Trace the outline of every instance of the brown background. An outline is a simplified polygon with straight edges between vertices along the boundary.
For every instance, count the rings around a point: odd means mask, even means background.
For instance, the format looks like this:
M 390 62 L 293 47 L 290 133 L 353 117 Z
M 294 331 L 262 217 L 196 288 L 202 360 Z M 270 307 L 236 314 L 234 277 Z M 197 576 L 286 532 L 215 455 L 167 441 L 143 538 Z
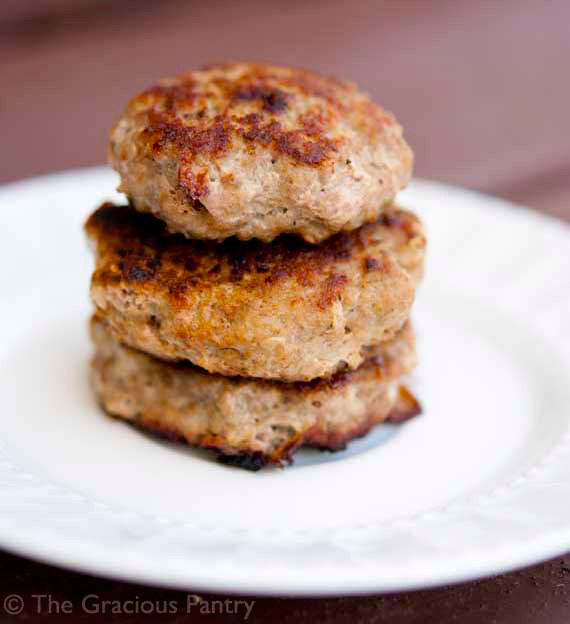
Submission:
M 512 199 L 570 220 L 570 3 L 565 0 L 519 0 L 458 2 L 454 0 L 242 0 L 175 1 L 5 0 L 0 5 L 0 117 L 1 121 L 0 182 L 55 170 L 104 162 L 107 131 L 130 96 L 162 75 L 222 59 L 259 59 L 312 68 L 354 80 L 399 117 L 416 152 L 416 174 L 470 187 Z M 320 622 L 486 622 L 570 622 L 570 560 L 568 556 L 530 570 L 457 587 L 380 597 L 305 600 L 259 599 L 249 621 Z M 0 597 L 13 592 L 22 594 L 28 604 L 21 621 L 35 620 L 31 594 L 50 592 L 79 604 L 84 593 L 98 593 L 106 598 L 171 597 L 169 593 L 67 573 L 0 553 Z M 150 621 L 187 621 L 186 616 L 143 616 Z M 52 616 L 52 621 L 81 619 L 76 616 Z M 138 621 L 142 618 L 121 616 L 121 621 Z M 207 621 L 223 621 L 208 615 Z

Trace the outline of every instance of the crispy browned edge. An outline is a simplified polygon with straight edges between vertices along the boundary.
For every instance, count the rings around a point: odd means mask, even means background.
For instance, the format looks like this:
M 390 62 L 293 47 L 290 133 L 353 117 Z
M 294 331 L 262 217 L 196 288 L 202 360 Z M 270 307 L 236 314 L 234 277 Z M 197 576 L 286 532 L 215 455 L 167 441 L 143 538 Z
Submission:
M 402 423 L 422 413 L 421 405 L 407 387 L 400 385 L 397 403 L 387 417 L 383 419 L 371 412 L 367 418 L 343 435 L 339 434 L 332 435 L 320 429 L 316 426 L 301 434 L 270 455 L 257 451 L 240 450 L 235 452 L 228 449 L 223 440 L 212 436 L 207 436 L 202 439 L 199 444 L 190 444 L 186 438 L 178 432 L 155 423 L 143 422 L 134 422 L 128 423 L 137 428 L 148 431 L 159 437 L 169 441 L 182 443 L 213 451 L 218 461 L 223 464 L 242 468 L 253 471 L 257 471 L 266 466 L 271 465 L 282 467 L 293 462 L 293 456 L 296 450 L 303 446 L 333 452 L 344 450 L 350 441 L 363 437 L 376 425 L 383 422 L 390 423 Z

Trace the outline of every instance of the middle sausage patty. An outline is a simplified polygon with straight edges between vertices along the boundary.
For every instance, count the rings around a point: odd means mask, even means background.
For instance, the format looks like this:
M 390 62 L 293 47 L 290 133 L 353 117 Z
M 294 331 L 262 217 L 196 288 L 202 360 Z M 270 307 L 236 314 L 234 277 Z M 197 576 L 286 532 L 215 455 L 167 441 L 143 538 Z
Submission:
M 379 220 L 348 233 L 337 234 L 316 247 L 288 234 L 268 243 L 228 239 L 221 243 L 192 240 L 169 234 L 160 220 L 127 207 L 104 204 L 87 220 L 86 229 L 96 248 L 96 269 L 92 277 L 91 294 L 99 315 L 119 341 L 165 360 L 188 360 L 212 373 L 302 382 L 330 375 L 343 368 L 356 369 L 366 358 L 366 348 L 391 339 L 407 320 L 423 267 L 425 237 L 421 223 L 413 214 L 395 207 L 387 210 Z

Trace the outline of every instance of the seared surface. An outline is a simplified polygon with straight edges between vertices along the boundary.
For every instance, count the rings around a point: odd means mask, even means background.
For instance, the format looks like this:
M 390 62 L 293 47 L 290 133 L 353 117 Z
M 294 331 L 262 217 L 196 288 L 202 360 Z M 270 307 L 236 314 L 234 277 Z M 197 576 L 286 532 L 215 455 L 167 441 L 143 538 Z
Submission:
M 99 315 L 107 320 L 115 336 L 124 343 L 166 360 L 189 360 L 213 373 L 301 381 L 327 376 L 344 367 L 357 368 L 365 357 L 365 347 L 390 339 L 406 321 L 422 271 L 425 242 L 422 226 L 413 214 L 394 208 L 388 209 L 378 221 L 350 233 L 339 234 L 315 247 L 293 236 L 283 236 L 269 244 L 254 240 L 246 242 L 230 239 L 222 243 L 189 240 L 180 235 L 167 235 L 163 222 L 123 206 L 104 205 L 90 217 L 85 227 L 96 248 L 97 263 L 90 291 Z
M 383 208 L 410 179 L 413 155 L 402 137 L 402 131 L 395 119 L 352 85 L 308 71 L 261 64 L 241 63 L 214 66 L 161 81 L 132 100 L 110 135 L 109 161 L 121 176 L 121 190 L 131 197 L 138 209 L 151 212 L 163 219 L 172 231 L 199 238 L 221 239 L 234 235 L 242 239 L 258 238 L 268 242 L 283 232 L 297 232 L 309 242 L 317 242 L 341 230 L 349 230 L 377 218 Z
M 401 377 L 415 366 L 414 334 L 408 322 L 395 339 L 369 352 L 367 360 L 355 371 L 345 371 L 328 378 L 305 383 L 288 383 L 213 375 L 188 363 L 174 364 L 164 362 L 120 344 L 109 332 L 105 322 L 93 317 L 91 324 L 91 335 L 96 350 L 92 364 L 93 384 L 101 404 L 108 413 L 165 436 L 217 451 L 222 461 L 255 470 L 268 463 L 289 461 L 295 449 L 304 444 L 331 450 L 343 449 L 350 439 L 364 435 L 375 424 L 390 418 L 400 421 L 419 412 L 419 405 L 401 385 Z

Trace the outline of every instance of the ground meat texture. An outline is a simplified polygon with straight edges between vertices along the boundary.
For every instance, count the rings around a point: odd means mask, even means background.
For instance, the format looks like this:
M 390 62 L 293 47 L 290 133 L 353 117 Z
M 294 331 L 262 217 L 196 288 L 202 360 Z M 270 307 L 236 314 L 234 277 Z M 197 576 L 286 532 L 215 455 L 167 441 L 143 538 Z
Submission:
M 297 233 L 309 242 L 319 242 L 339 231 L 349 230 L 376 219 L 411 177 L 412 153 L 402 136 L 402 129 L 395 119 L 352 84 L 304 70 L 262 64 L 236 63 L 209 67 L 164 80 L 133 98 L 111 132 L 108 158 L 121 177 L 120 190 L 128 195 L 138 210 L 151 212 L 166 222 L 170 230 L 193 238 L 222 239 L 232 236 L 245 240 L 255 237 L 268 242 L 283 233 Z
M 315 246 L 287 234 L 267 244 L 256 240 L 245 242 L 233 238 L 220 243 L 190 240 L 181 235 L 169 235 L 162 221 L 125 206 L 103 205 L 89 219 L 85 228 L 96 249 L 96 268 L 91 281 L 91 295 L 100 317 L 106 320 L 113 335 L 123 343 L 168 361 L 188 360 L 212 373 L 302 382 L 330 375 L 345 368 L 355 369 L 366 359 L 366 348 L 391 339 L 407 320 L 422 271 L 425 243 L 422 225 L 413 214 L 390 206 L 377 221 L 349 233 L 340 233 Z
M 368 351 L 366 361 L 356 370 L 337 373 L 331 377 L 306 383 L 290 383 L 214 375 L 187 363 L 167 363 L 120 344 L 113 336 L 105 322 L 93 316 L 90 333 L 96 350 L 92 362 L 92 382 L 100 403 L 109 414 L 165 437 L 215 451 L 223 463 L 256 470 L 267 464 L 283 464 L 291 461 L 294 451 L 304 445 L 333 451 L 343 449 L 350 440 L 365 435 L 375 424 L 388 420 L 401 422 L 420 412 L 419 404 L 402 383 L 404 377 L 415 365 L 414 334 L 408 322 L 392 341 Z

